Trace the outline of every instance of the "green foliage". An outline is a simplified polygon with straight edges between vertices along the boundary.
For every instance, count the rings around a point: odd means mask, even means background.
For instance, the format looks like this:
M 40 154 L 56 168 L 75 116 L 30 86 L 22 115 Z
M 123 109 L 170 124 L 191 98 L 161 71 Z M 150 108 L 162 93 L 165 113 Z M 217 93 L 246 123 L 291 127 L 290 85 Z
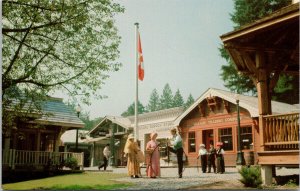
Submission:
M 262 183 L 262 179 L 261 176 L 260 167 L 258 166 L 254 166 L 246 167 L 248 166 L 243 166 L 239 172 L 242 177 L 242 179 L 240 181 L 247 187 L 259 188 Z
M 118 47 L 120 43 L 120 36 L 118 36 L 114 18 L 115 15 L 124 11 L 120 5 L 108 0 L 90 0 L 54 1 L 44 0 L 36 1 L 30 0 L 26 1 L 20 0 L 14 1 L 2 1 L 3 23 L 2 32 L 3 36 L 2 55 L 2 90 L 3 100 L 6 107 L 14 108 L 15 111 L 19 111 L 21 107 L 14 107 L 8 99 L 13 99 L 23 102 L 22 98 L 26 98 L 26 102 L 31 101 L 36 102 L 32 105 L 38 105 L 48 94 L 58 90 L 62 91 L 71 97 L 75 97 L 79 99 L 84 103 L 89 104 L 91 95 L 100 99 L 99 90 L 108 76 L 109 72 L 116 71 L 120 68 L 121 64 L 115 61 L 119 55 Z M 38 106 L 33 109 L 39 110 Z
M 120 115 L 124 117 L 131 116 L 135 114 L 135 103 L 133 103 L 128 107 L 127 111 L 124 112 Z M 142 114 L 142 113 L 146 112 L 145 108 L 139 100 L 138 103 L 138 114 Z
M 235 23 L 235 27 L 239 27 L 253 22 L 265 16 L 266 15 L 271 13 L 291 3 L 291 0 L 235 0 L 234 3 L 235 3 L 234 10 L 235 10 L 233 14 L 229 14 L 231 15 L 231 20 Z
M 165 109 L 172 108 L 173 104 L 173 98 L 172 91 L 168 83 L 164 86 L 164 87 L 162 95 L 160 97 L 160 109 Z
M 195 102 L 195 101 L 192 95 L 190 93 L 184 106 L 185 110 L 186 109 Z
M 234 0 L 234 10 L 233 14 L 230 14 L 232 20 L 234 24 L 234 28 L 238 28 L 242 26 L 253 22 L 291 3 L 291 0 Z M 220 76 L 224 82 L 224 86 L 228 88 L 232 91 L 239 93 L 246 93 L 256 95 L 256 88 L 252 80 L 247 76 L 240 75 L 237 71 L 234 64 L 226 51 L 223 46 L 219 50 L 221 55 L 227 62 L 227 64 L 221 67 L 221 72 Z M 281 95 L 277 95 L 278 98 Z M 285 95 L 288 93 L 286 91 Z M 299 95 L 297 93 L 296 97 Z
M 159 95 L 156 89 L 154 89 L 151 94 L 150 97 L 149 102 L 147 106 L 147 110 L 150 112 L 156 111 L 159 110 Z
M 182 96 L 179 90 L 178 88 L 174 96 L 173 101 L 173 107 L 179 107 L 184 105 L 184 101 Z
M 299 103 L 299 80 L 298 76 L 292 76 L 281 74 L 283 75 L 280 75 L 279 79 L 274 89 L 272 99 L 279 101 L 280 101 L 291 104 L 295 104 Z
M 73 157 L 70 157 L 66 159 L 64 163 L 66 167 L 71 168 L 73 170 L 75 170 L 78 165 L 77 159 Z
M 160 97 L 156 89 L 153 90 L 151 94 L 149 99 L 149 103 L 147 104 L 146 108 L 139 102 L 138 108 L 139 112 L 139 114 L 146 112 L 150 112 L 167 109 L 175 107 L 179 107 L 183 106 L 185 108 L 189 107 L 193 102 L 194 104 L 194 99 L 190 93 L 188 99 L 187 97 L 187 102 L 185 103 L 179 89 L 178 88 L 174 96 L 172 96 L 172 91 L 168 83 L 164 86 L 163 93 Z M 127 111 L 123 112 L 122 115 L 124 117 L 134 115 L 134 104 L 133 104 L 128 107 Z

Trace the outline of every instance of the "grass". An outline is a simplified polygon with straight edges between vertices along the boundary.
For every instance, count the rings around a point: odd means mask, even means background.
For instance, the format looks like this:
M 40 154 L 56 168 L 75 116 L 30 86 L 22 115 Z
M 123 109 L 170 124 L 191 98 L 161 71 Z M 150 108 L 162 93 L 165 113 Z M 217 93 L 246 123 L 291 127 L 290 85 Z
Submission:
M 2 187 L 5 190 L 31 190 L 35 189 L 54 190 L 89 190 L 93 189 L 102 190 L 106 190 L 118 188 L 124 188 L 129 186 L 133 184 L 124 182 L 124 183 L 111 180 L 118 178 L 128 176 L 124 174 L 102 173 L 85 172 L 80 174 L 71 174 L 65 175 L 46 178 L 40 179 L 8 184 L 3 184 Z

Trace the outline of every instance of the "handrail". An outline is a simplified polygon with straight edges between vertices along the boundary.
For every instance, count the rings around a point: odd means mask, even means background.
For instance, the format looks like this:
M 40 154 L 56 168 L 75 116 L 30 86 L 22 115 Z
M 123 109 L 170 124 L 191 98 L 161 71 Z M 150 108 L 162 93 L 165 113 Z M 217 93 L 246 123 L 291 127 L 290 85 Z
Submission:
M 263 116 L 264 128 L 264 145 L 276 149 L 297 149 L 299 146 L 299 113 L 286 113 L 288 114 L 271 115 Z
M 64 161 L 68 158 L 70 157 L 74 157 L 77 161 L 78 162 L 78 166 L 82 168 L 83 170 L 84 158 L 84 153 L 62 152 L 39 151 L 18 150 L 12 149 L 8 149 L 10 150 L 3 150 L 2 163 L 3 165 L 7 165 L 13 169 L 14 169 L 16 165 L 23 166 L 27 165 L 26 166 L 30 165 L 35 166 L 52 166 L 50 165 L 59 166 L 64 165 Z

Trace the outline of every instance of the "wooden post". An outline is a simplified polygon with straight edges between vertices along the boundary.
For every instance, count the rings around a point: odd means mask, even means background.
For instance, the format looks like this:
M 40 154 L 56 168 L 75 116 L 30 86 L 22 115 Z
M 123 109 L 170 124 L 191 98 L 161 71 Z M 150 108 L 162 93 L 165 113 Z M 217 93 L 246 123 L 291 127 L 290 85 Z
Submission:
M 266 67 L 265 54 L 265 53 L 261 51 L 257 51 L 259 52 L 256 52 L 256 68 L 258 69 L 257 78 L 257 85 L 256 83 L 258 98 L 259 119 L 259 129 L 260 139 L 261 151 L 265 151 L 264 142 L 264 133 L 265 127 L 264 123 L 263 118 L 264 115 L 271 114 L 271 100 L 269 96 L 268 79 Z

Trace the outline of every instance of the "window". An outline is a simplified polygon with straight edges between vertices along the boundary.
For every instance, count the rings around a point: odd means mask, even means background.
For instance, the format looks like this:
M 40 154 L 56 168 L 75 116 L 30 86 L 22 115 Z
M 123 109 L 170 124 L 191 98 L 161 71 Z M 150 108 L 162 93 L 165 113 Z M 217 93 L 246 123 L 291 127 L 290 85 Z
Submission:
M 189 132 L 188 137 L 188 152 L 196 152 L 195 136 L 195 132 Z
M 223 148 L 225 151 L 228 150 L 233 150 L 232 135 L 232 128 L 226 128 L 224 129 L 219 129 L 219 137 L 221 138 L 219 138 L 222 143 L 223 141 Z
M 253 143 L 252 132 L 252 128 L 251 126 L 247 126 L 245 127 L 241 127 L 240 132 L 241 150 L 242 149 L 250 149 L 250 145 Z

